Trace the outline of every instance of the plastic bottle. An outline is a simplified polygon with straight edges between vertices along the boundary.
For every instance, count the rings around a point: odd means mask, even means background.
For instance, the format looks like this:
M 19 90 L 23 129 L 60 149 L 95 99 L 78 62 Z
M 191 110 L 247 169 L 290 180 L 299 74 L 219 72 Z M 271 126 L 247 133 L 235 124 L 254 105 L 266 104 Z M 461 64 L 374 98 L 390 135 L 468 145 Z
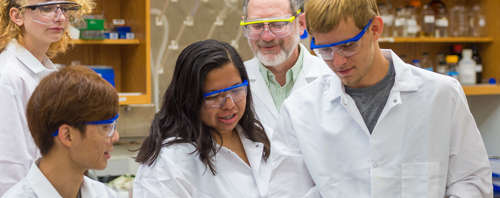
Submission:
M 482 83 L 482 72 L 483 68 L 482 64 L 482 60 L 478 52 L 478 47 L 477 45 L 473 45 L 472 47 L 472 51 L 473 53 L 472 58 L 476 63 L 476 83 L 478 84 Z
M 456 79 L 458 79 L 459 73 L 457 68 L 458 56 L 456 55 L 447 55 L 446 57 L 446 61 L 448 65 L 448 75 Z
M 417 59 L 413 59 L 412 61 L 412 65 L 414 65 L 416 67 L 422 68 L 422 67 L 419 60 Z
M 418 25 L 418 18 L 416 14 L 415 7 L 413 6 L 406 6 L 405 17 L 406 24 L 405 25 L 405 30 L 406 34 L 405 37 L 416 37 L 418 32 L 420 31 L 420 27 Z
M 394 25 L 392 29 L 393 33 L 392 36 L 395 37 L 403 37 L 404 35 L 405 24 L 406 24 L 404 12 L 403 8 L 398 7 L 397 9 L 396 7 L 396 12 L 395 16 Z
M 383 31 L 381 35 L 381 37 L 390 37 L 390 35 L 394 21 L 394 15 L 391 13 L 389 8 L 383 3 L 379 3 L 378 6 L 380 15 L 383 20 L 384 24 Z
M 442 6 L 445 10 L 446 12 L 446 5 L 440 0 L 433 0 L 430 2 L 429 3 L 430 6 L 434 12 L 435 13 L 437 14 L 439 10 L 439 7 Z
M 469 30 L 469 23 L 468 14 L 466 9 L 464 5 L 460 4 L 457 4 L 451 8 L 449 12 L 449 36 L 456 37 L 461 37 L 468 36 Z
M 480 37 L 485 36 L 487 35 L 486 26 L 486 17 L 483 12 L 481 7 L 479 4 L 475 4 L 472 8 L 470 14 L 470 35 L 476 37 Z
M 440 37 L 448 37 L 448 28 L 449 24 L 448 17 L 446 12 L 446 8 L 443 6 L 439 6 L 438 12 L 436 14 L 435 31 L 435 37 L 439 38 Z
M 473 53 L 471 49 L 464 49 L 462 52 L 462 60 L 460 60 L 459 65 L 460 72 L 459 73 L 459 81 L 464 85 L 472 85 L 476 84 L 476 62 L 472 59 L 472 55 Z
M 424 5 L 420 15 L 421 37 L 434 37 L 435 27 L 435 14 L 431 7 L 430 8 L 429 4 L 425 4 L 427 5 Z
M 433 64 L 428 52 L 424 52 L 422 58 L 421 63 L 420 63 L 423 69 L 430 70 L 428 71 L 433 71 Z
M 442 60 L 444 61 L 440 61 L 436 68 L 436 72 L 444 75 L 448 75 L 448 67 L 446 63 L 446 61 Z

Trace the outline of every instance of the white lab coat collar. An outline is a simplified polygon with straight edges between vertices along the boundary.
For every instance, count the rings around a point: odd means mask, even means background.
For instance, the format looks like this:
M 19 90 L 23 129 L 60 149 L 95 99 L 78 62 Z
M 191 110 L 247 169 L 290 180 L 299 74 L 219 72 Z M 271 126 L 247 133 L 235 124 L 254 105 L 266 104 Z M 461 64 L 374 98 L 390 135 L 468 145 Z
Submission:
M 56 70 L 56 68 L 49 58 L 45 55 L 42 61 L 43 62 L 38 61 L 25 47 L 18 44 L 14 41 L 13 41 L 8 44 L 8 45 L 6 49 L 7 50 L 13 54 L 28 68 L 33 72 L 35 73 L 39 73 L 44 71 L 48 69 L 49 70 Z
M 37 197 L 43 198 L 47 197 L 54 198 L 62 198 L 60 195 L 50 182 L 41 171 L 36 163 L 39 160 L 35 160 L 27 176 L 27 180 L 30 186 L 31 186 Z M 90 178 L 84 176 L 83 182 L 81 186 L 81 194 L 82 198 L 97 198 L 98 196 L 97 192 L 92 188 L 90 182 Z
M 37 197 L 45 197 L 58 198 L 62 198 L 55 188 L 53 186 L 40 170 L 36 163 L 39 160 L 35 160 L 37 161 L 34 161 L 29 171 L 27 176 L 27 180 L 29 184 L 32 188 Z
M 325 74 L 319 66 L 313 65 L 307 65 L 315 62 L 315 56 L 311 55 L 307 49 L 303 44 L 299 43 L 299 45 L 304 54 L 303 61 L 303 65 L 301 70 L 298 75 L 291 92 L 292 93 L 303 87 L 317 78 Z M 249 79 L 251 84 L 256 86 L 251 87 L 253 93 L 263 101 L 273 101 L 272 97 L 268 89 L 258 89 L 258 88 L 267 86 L 258 66 L 260 61 L 255 57 L 247 62 L 248 65 L 258 65 L 253 67 L 246 67 Z M 274 103 L 275 102 L 266 102 L 265 105 L 272 113 L 276 117 L 278 117 L 278 112 Z M 258 87 L 257 89 L 254 87 Z
M 403 61 L 391 50 L 385 49 L 380 49 L 385 58 L 393 61 L 395 72 L 395 81 L 394 86 L 397 90 L 402 92 L 411 91 L 417 91 L 418 89 L 414 75 L 411 71 L 410 66 Z M 345 89 L 342 83 L 339 78 L 330 78 L 330 91 L 329 96 L 331 102 L 342 95 L 347 96 Z M 335 73 L 331 75 L 336 75 Z

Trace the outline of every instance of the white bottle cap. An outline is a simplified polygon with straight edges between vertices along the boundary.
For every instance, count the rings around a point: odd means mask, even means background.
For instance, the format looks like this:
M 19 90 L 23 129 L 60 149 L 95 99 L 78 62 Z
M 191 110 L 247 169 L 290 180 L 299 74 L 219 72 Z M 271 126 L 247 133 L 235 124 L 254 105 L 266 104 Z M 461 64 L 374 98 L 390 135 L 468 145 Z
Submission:
M 463 49 L 462 52 L 462 57 L 466 57 L 471 58 L 472 56 L 472 49 Z

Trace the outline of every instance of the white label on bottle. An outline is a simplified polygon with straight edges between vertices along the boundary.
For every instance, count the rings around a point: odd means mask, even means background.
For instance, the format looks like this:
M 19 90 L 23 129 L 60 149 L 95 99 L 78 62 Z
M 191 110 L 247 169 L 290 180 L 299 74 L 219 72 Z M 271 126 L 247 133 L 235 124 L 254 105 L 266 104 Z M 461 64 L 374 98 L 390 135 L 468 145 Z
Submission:
M 478 22 L 480 27 L 484 27 L 485 25 L 485 20 L 486 19 L 482 18 L 478 21 L 480 22 Z
M 396 19 L 395 22 L 395 26 L 398 27 L 403 26 L 405 22 L 405 19 L 403 18 L 398 18 L 400 19 Z
M 392 15 L 384 15 L 380 17 L 383 19 L 384 24 L 391 26 L 392 26 L 394 20 L 394 16 Z
M 476 67 L 476 72 L 482 72 L 483 69 L 482 64 L 477 64 Z
M 407 30 L 407 33 L 417 33 L 418 29 L 417 26 L 409 26 Z
M 417 21 L 414 19 L 409 19 L 407 20 L 406 21 L 408 26 L 416 26 L 417 25 Z
M 438 19 L 436 22 L 436 26 L 443 27 L 448 27 L 448 20 L 445 18 L 441 18 L 443 19 Z
M 128 100 L 127 99 L 126 97 L 119 97 L 119 102 L 123 102 Z
M 435 16 L 433 15 L 425 15 L 424 18 L 424 23 L 435 23 Z

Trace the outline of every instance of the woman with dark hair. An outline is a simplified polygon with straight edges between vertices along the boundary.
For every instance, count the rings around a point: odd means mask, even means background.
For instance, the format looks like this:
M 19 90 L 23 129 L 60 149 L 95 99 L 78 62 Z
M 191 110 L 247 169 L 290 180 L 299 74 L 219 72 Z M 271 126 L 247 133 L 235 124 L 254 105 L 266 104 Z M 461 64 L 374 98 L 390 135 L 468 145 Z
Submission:
M 134 197 L 267 197 L 268 183 L 271 167 L 267 160 L 270 154 L 270 142 L 262 125 L 255 117 L 248 79 L 243 62 L 235 49 L 226 43 L 213 40 L 204 40 L 192 44 L 183 50 L 177 60 L 172 81 L 165 94 L 162 107 L 155 117 L 150 128 L 150 133 L 140 149 L 136 161 L 141 163 L 134 185 Z

